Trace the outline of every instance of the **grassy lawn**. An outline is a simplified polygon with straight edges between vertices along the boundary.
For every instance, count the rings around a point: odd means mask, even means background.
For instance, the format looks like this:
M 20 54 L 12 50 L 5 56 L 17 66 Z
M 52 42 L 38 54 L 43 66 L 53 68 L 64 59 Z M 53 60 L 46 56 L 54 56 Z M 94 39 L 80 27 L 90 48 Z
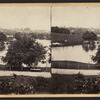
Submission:
M 61 33 L 63 34 L 59 33 L 52 33 L 51 36 L 52 37 L 51 40 L 52 42 L 56 42 L 61 43 L 64 45 L 78 45 L 83 43 L 83 40 L 82 35 L 75 35 L 67 34 Z M 68 40 L 68 42 L 66 42 L 63 40 Z
M 58 68 L 63 69 L 61 68 L 66 69 L 98 69 L 96 65 L 94 64 L 83 63 L 79 62 L 71 61 L 52 61 L 51 66 L 53 68 Z
M 58 47 L 59 46 L 66 46 L 79 45 L 83 44 L 83 40 L 84 41 L 82 37 L 82 35 L 75 35 L 63 33 L 51 33 L 51 39 L 52 43 L 59 42 L 57 43 L 61 43 L 61 45 L 52 45 L 53 46 L 57 47 L 56 46 Z M 100 40 L 100 37 L 97 37 L 97 40 Z M 65 42 L 65 40 L 68 40 L 68 42 Z
M 80 74 L 74 75 L 60 75 L 56 74 L 51 76 L 53 77 L 49 78 L 35 77 L 23 76 L 19 76 L 15 75 L 11 76 L 4 76 L 0 77 L 0 94 L 82 94 L 80 93 L 85 94 L 92 94 L 99 93 L 100 91 L 100 81 L 99 76 L 83 76 L 83 75 L 79 73 Z

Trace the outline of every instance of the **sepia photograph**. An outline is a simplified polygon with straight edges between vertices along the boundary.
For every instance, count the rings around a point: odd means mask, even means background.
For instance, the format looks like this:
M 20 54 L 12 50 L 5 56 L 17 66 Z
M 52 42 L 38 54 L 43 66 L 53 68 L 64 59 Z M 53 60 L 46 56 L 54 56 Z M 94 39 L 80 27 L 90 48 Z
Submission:
M 51 48 L 50 23 L 50 7 L 42 6 L 0 6 L 0 94 L 26 94 L 43 94 L 48 93 L 48 80 L 51 76 L 50 72 L 51 64 L 51 53 L 50 46 Z
M 58 97 L 70 97 L 95 96 L 100 97 L 100 40 L 100 4 L 80 4 L 76 3 L 76 4 L 71 3 L 67 4 L 57 4 L 53 3 L 51 4 L 0 4 L 0 97 Z
M 55 84 L 53 88 L 53 93 L 58 94 L 99 94 L 100 92 L 100 6 L 52 6 L 52 21 L 51 34 L 51 38 L 52 46 L 51 44 L 52 50 L 51 48 L 52 54 L 50 55 L 52 55 L 51 59 L 52 77 L 56 77 L 55 78 L 54 82 Z

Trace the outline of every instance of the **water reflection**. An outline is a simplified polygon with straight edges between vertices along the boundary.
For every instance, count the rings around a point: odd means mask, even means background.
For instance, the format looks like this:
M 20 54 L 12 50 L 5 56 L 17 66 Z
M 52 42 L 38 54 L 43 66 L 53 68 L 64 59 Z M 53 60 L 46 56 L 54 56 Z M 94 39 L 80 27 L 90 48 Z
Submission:
M 89 47 L 88 44 L 83 44 L 82 46 L 84 51 L 85 50 L 87 53 L 89 51 Z
M 93 42 L 92 42 L 88 44 L 84 43 L 82 46 L 84 51 L 85 50 L 87 53 L 89 50 L 92 51 L 96 49 L 96 44 Z
M 70 61 L 74 61 L 86 63 L 95 63 L 91 60 L 91 56 L 95 55 L 97 51 L 98 45 L 99 44 L 84 44 L 82 45 L 69 46 L 59 47 L 52 47 L 52 61 L 68 61 L 66 60 Z
M 96 48 L 96 44 L 90 44 L 89 47 L 91 51 L 95 50 Z

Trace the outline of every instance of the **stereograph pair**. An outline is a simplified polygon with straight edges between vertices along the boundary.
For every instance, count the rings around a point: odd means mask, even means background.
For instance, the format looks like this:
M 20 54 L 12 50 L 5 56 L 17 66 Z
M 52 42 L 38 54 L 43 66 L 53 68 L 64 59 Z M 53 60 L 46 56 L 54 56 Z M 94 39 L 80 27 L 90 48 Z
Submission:
M 1 4 L 0 7 L 0 95 L 29 95 L 34 96 L 35 94 L 47 96 L 56 94 L 64 96 L 81 94 L 85 95 L 86 94 L 94 94 L 96 95 L 100 93 L 100 5 L 98 4 L 74 4 L 68 3 L 70 4 L 54 4 L 49 5 L 43 4 L 39 5 L 25 4 L 11 4 L 5 5 Z

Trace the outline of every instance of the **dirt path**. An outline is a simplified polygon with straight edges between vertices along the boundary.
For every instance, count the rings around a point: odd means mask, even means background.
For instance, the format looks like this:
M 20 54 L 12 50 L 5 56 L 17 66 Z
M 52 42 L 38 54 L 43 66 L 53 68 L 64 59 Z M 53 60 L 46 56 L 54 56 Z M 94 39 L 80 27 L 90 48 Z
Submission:
M 47 78 L 51 77 L 51 76 L 50 72 L 30 72 L 22 71 L 24 72 L 18 71 L 0 71 L 0 76 L 10 76 L 14 74 L 20 75 L 29 76 L 39 77 L 43 77 Z
M 53 74 L 76 74 L 80 72 L 81 73 L 85 75 L 100 75 L 100 70 L 82 70 L 68 69 L 57 69 L 53 68 L 52 71 Z
M 74 74 L 78 74 L 79 72 L 83 74 L 84 75 L 100 75 L 100 70 L 82 70 L 68 69 L 58 69 L 52 68 L 52 72 L 51 70 L 52 74 L 71 74 L 69 75 Z M 31 72 L 21 71 L 23 72 L 19 71 L 0 71 L 0 76 L 10 76 L 14 74 L 28 76 L 39 77 L 43 77 L 47 78 L 51 77 L 51 73 L 49 72 Z

